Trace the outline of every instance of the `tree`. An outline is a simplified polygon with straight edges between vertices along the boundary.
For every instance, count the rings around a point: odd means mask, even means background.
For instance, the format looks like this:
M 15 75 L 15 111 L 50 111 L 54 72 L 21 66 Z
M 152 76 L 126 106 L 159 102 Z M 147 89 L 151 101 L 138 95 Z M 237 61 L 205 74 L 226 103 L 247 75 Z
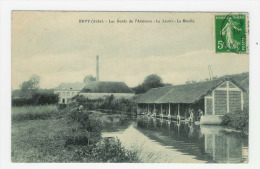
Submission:
M 150 74 L 152 75 L 148 75 L 145 79 L 143 83 L 143 86 L 146 91 L 147 91 L 152 88 L 155 88 L 164 86 L 163 82 L 161 77 L 155 74 Z
M 145 87 L 141 84 L 140 84 L 137 86 L 132 88 L 133 91 L 134 89 L 135 93 L 135 94 L 139 94 L 144 93 L 147 91 L 143 88 Z
M 135 94 L 141 94 L 146 92 L 152 88 L 156 88 L 166 86 L 172 86 L 172 84 L 168 83 L 163 83 L 163 81 L 161 77 L 155 74 L 150 74 L 152 75 L 148 75 L 144 80 L 143 83 L 138 85 L 138 86 L 132 88 L 135 92 Z
M 40 81 L 40 77 L 37 75 L 32 75 L 29 81 L 32 83 L 32 88 L 34 89 L 38 89 L 39 87 Z
M 21 91 L 21 95 L 24 97 L 28 97 L 26 98 L 32 97 L 33 94 L 36 93 L 36 92 L 39 88 L 40 81 L 40 77 L 37 75 L 32 75 L 30 79 L 28 81 L 24 81 L 20 86 Z
M 93 77 L 93 75 L 86 75 L 83 81 L 85 83 L 92 81 L 95 81 L 96 79 L 97 78 Z

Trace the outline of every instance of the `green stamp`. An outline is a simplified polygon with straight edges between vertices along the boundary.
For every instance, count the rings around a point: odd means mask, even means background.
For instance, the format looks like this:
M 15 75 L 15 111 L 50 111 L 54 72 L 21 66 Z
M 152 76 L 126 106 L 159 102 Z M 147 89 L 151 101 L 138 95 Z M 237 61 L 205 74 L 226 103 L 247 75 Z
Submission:
M 218 53 L 247 53 L 247 49 L 246 28 L 246 18 L 245 14 L 230 14 L 228 15 L 215 15 L 215 52 Z

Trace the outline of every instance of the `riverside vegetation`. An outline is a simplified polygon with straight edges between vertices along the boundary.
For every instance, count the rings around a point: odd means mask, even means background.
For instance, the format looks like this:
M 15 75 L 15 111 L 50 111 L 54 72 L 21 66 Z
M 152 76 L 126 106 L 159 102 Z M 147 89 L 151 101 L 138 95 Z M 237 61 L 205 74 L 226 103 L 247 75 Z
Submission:
M 12 107 L 12 145 L 11 152 L 12 162 L 138 162 L 137 152 L 125 149 L 117 138 L 101 138 L 101 130 L 108 125 L 119 123 L 126 119 L 124 115 L 110 115 L 102 114 L 102 118 L 100 118 L 101 113 L 84 110 L 80 111 L 76 108 L 66 108 L 59 111 L 55 105 L 47 105 L 43 106 L 32 106 Z
M 235 129 L 240 131 L 245 132 L 247 133 L 249 128 L 249 112 L 245 110 L 246 111 L 239 111 L 231 113 L 226 114 L 223 118 L 222 125 L 227 127 L 230 128 Z

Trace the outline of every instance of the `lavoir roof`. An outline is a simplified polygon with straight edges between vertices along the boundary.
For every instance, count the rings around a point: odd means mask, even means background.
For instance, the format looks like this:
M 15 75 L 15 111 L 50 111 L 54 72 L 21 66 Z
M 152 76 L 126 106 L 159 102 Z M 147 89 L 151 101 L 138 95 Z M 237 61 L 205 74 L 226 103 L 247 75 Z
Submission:
M 245 89 L 232 79 L 230 78 L 221 78 L 223 79 L 210 80 L 210 81 L 187 84 L 182 85 L 170 86 L 155 88 L 151 89 L 147 92 L 139 96 L 135 99 L 135 102 L 140 103 L 194 103 L 201 99 L 203 97 L 211 93 L 212 91 L 213 90 L 224 82 L 229 81 L 236 85 L 238 87 L 243 91 L 245 91 Z

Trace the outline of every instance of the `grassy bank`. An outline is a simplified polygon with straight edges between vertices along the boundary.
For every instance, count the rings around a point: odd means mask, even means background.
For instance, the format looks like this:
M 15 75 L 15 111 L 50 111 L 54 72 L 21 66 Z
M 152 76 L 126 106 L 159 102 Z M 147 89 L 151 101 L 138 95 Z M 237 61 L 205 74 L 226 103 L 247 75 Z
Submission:
M 56 106 L 54 105 L 48 105 L 44 106 L 26 106 L 16 107 L 12 107 L 12 122 L 16 122 L 20 121 L 20 122 L 29 120 L 33 120 L 46 119 L 53 117 L 59 113 L 59 112 Z
M 12 162 L 134 162 L 138 161 L 135 152 L 127 150 L 123 147 L 121 145 L 120 141 L 116 139 L 106 138 L 102 138 L 100 133 L 101 129 L 115 120 L 105 117 L 101 117 L 102 121 L 99 120 L 100 115 L 99 113 L 82 111 L 82 112 L 67 110 L 66 109 L 61 112 L 54 106 L 29 106 L 23 107 L 12 108 L 12 139 L 11 137 L 12 145 L 11 149 L 12 151 Z M 115 122 L 119 122 L 116 119 Z

